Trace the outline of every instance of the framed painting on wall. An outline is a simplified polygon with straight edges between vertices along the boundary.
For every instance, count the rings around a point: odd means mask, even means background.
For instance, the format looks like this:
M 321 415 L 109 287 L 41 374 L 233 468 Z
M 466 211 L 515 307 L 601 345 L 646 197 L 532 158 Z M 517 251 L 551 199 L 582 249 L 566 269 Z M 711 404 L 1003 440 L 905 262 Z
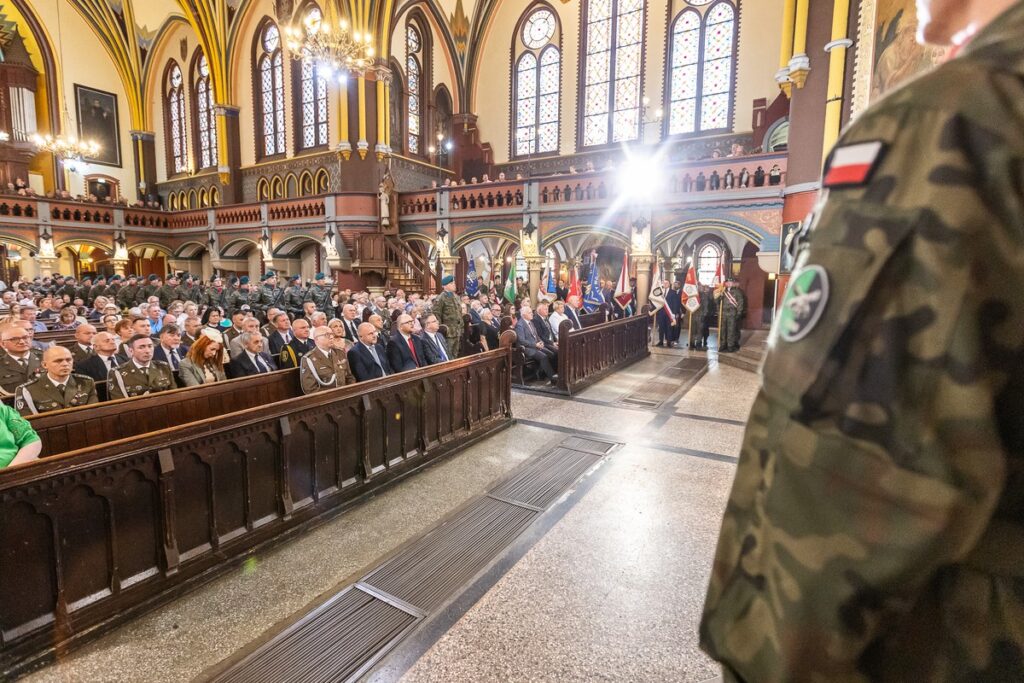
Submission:
M 87 162 L 110 166 L 122 167 L 121 158 L 117 96 L 115 94 L 76 84 L 74 88 L 78 123 L 78 132 L 80 139 L 96 141 L 101 147 L 99 154 L 95 157 L 84 157 Z

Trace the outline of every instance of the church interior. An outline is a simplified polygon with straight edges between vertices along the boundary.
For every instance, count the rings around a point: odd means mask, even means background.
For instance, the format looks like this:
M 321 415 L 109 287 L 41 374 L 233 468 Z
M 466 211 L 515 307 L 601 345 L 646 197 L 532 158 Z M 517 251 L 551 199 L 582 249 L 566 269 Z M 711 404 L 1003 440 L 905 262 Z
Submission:
M 539 302 L 573 283 L 629 283 L 633 313 L 577 348 L 559 348 L 559 380 L 537 390 L 503 348 L 376 381 L 306 396 L 282 380 L 231 379 L 219 393 L 172 404 L 151 394 L 61 420 L 58 413 L 33 417 L 46 457 L 0 474 L 0 678 L 33 681 L 315 681 L 712 680 L 718 670 L 698 646 L 698 623 L 717 536 L 772 320 L 791 280 L 785 247 L 821 197 L 822 167 L 844 128 L 877 100 L 944 60 L 944 51 L 916 44 L 914 0 L 0 0 L 0 281 L 190 276 L 197 282 L 298 278 L 299 287 L 326 278 L 336 291 L 436 295 L 453 279 L 459 294 L 519 282 L 516 299 Z M 710 288 L 732 279 L 745 296 L 736 353 L 655 343 L 647 313 L 660 280 Z M 725 323 L 722 310 L 709 309 L 712 343 Z

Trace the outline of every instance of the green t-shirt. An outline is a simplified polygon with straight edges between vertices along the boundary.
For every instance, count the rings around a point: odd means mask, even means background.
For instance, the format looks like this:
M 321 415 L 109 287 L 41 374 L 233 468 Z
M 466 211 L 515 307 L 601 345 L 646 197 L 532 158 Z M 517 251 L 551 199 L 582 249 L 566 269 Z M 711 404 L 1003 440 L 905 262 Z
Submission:
M 6 468 L 15 457 L 20 449 L 29 444 L 39 440 L 38 436 L 28 421 L 18 414 L 16 410 L 5 404 L 0 404 L 0 468 Z

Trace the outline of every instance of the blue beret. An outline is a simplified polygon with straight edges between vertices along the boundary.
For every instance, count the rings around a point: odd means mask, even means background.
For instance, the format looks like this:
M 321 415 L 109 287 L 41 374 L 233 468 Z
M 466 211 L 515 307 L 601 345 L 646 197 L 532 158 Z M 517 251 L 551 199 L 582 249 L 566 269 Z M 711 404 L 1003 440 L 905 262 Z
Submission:
M 454 276 L 450 275 L 447 275 L 443 277 L 441 282 L 442 286 L 445 286 L 454 282 Z
M 242 276 L 239 280 L 239 285 L 244 285 L 249 283 L 249 277 L 247 276 Z
M 319 272 L 315 274 L 314 279 L 317 280 L 321 280 L 325 279 L 325 275 L 323 272 Z

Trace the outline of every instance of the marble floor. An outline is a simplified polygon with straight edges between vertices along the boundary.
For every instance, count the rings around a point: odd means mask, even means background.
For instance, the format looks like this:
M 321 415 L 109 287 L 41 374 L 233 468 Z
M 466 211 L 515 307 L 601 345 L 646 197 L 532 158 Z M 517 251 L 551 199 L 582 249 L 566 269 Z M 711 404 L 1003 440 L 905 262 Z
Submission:
M 429 622 L 367 676 L 372 680 L 439 681 L 704 681 L 716 675 L 711 662 L 698 650 L 696 630 L 720 519 L 733 474 L 745 420 L 757 386 L 756 374 L 710 361 L 692 386 L 684 386 L 654 409 L 621 403 L 622 397 L 640 392 L 653 380 L 666 381 L 667 370 L 687 356 L 686 350 L 653 349 L 652 356 L 599 382 L 572 399 L 514 391 L 512 405 L 517 424 L 401 482 L 312 531 L 270 551 L 176 601 L 142 617 L 22 680 L 34 683 L 56 681 L 203 681 L 205 672 L 276 625 L 295 616 L 352 581 L 404 543 L 420 535 L 530 457 L 574 432 L 595 434 L 624 445 L 579 484 L 577 493 L 537 530 L 529 530 L 445 611 L 444 618 Z

